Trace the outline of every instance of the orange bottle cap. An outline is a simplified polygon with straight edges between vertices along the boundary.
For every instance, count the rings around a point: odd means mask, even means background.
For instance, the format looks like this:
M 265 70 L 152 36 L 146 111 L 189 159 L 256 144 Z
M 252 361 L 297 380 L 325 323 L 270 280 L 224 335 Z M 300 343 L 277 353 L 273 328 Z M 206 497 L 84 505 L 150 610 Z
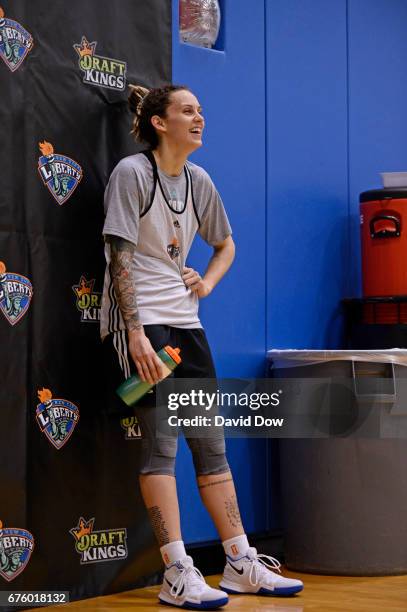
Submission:
M 178 348 L 174 348 L 168 345 L 164 347 L 164 349 L 177 364 L 181 363 L 181 358 L 179 354 L 180 353 L 180 349 Z

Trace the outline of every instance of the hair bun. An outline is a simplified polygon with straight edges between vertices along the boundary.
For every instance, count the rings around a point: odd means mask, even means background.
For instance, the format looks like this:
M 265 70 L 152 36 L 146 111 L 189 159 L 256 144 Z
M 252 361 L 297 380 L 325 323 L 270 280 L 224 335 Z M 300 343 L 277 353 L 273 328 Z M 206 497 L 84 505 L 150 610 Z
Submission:
M 150 90 L 142 86 L 129 84 L 130 93 L 128 97 L 129 106 L 131 111 L 137 115 L 140 114 L 141 105 L 144 99 L 149 93 Z

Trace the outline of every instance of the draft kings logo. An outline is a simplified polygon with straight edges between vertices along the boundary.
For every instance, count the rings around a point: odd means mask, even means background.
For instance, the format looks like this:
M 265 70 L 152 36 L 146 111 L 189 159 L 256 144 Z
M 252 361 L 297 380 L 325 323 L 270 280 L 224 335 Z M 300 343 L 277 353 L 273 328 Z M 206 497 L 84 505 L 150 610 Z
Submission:
M 32 283 L 25 277 L 15 273 L 7 272 L 5 264 L 0 260 L 0 310 L 11 325 L 15 325 L 26 313 L 29 307 L 33 293 Z
M 12 581 L 25 569 L 29 561 L 34 548 L 34 539 L 32 534 L 25 529 L 17 528 L 4 528 L 1 520 L 0 522 L 0 575 L 7 581 Z
M 98 55 L 95 53 L 97 41 L 89 42 L 85 36 L 82 36 L 81 44 L 74 44 L 73 46 L 79 57 L 78 63 L 80 68 L 83 72 L 83 82 L 87 84 L 103 87 L 118 91 L 124 91 L 126 86 L 126 80 L 127 64 L 123 61 Z
M 43 182 L 59 205 L 64 204 L 72 195 L 84 175 L 81 166 L 74 160 L 64 155 L 54 153 L 54 149 L 52 144 L 45 141 L 39 144 L 39 148 L 42 154 L 39 158 L 38 163 L 38 171 Z
M 36 419 L 40 429 L 55 448 L 60 449 L 67 443 L 79 421 L 79 410 L 77 406 L 68 400 L 55 398 L 52 397 L 52 392 L 48 389 L 44 388 L 38 391 L 38 397 L 41 403 L 36 406 Z
M 75 538 L 75 548 L 77 553 L 81 556 L 80 563 L 83 565 L 100 562 L 120 560 L 127 558 L 128 553 L 127 546 L 127 530 L 123 528 L 104 530 L 94 530 L 95 517 L 87 521 L 82 517 L 79 518 L 78 525 L 70 530 L 71 535 Z
M 16 71 L 21 65 L 27 55 L 33 47 L 33 38 L 30 33 L 23 28 L 19 23 L 11 19 L 5 17 L 4 11 L 0 6 L 0 55 L 7 66 L 12 72 Z
M 125 417 L 120 419 L 120 423 L 125 432 L 125 439 L 128 440 L 141 439 L 142 436 L 139 424 L 136 416 L 131 416 L 129 417 Z
M 96 322 L 100 321 L 101 315 L 101 309 L 102 293 L 94 291 L 95 278 L 88 281 L 84 275 L 82 275 L 77 285 L 72 286 L 72 289 L 76 297 L 76 306 L 81 315 L 81 322 Z

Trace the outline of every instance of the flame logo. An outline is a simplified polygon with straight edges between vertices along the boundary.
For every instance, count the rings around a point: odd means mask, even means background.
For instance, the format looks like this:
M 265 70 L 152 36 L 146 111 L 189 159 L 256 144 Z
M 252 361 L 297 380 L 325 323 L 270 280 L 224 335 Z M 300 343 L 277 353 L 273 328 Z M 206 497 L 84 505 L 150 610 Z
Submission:
M 41 152 L 44 156 L 48 156 L 53 154 L 54 152 L 54 150 L 53 145 L 45 141 L 41 143 L 39 143 L 39 148 Z
M 70 531 L 74 537 L 78 540 L 79 540 L 85 535 L 87 535 L 91 533 L 93 529 L 94 519 L 91 519 L 87 522 L 81 517 L 78 525 L 79 529 L 78 528 L 74 528 L 70 530 Z
M 1 261 L 0 262 L 0 275 L 5 273 L 6 272 L 6 268 L 5 264 Z
M 91 56 L 94 54 L 96 46 L 96 42 L 89 43 L 89 42 L 85 36 L 83 36 L 81 41 L 81 45 L 78 44 L 74 45 L 74 47 L 78 54 L 80 58 L 84 57 L 85 56 Z
M 39 390 L 37 394 L 39 399 L 40 399 L 41 403 L 43 403 L 52 399 L 52 392 L 48 389 L 43 388 L 42 390 Z
M 87 282 L 85 278 L 86 277 L 81 276 L 79 287 L 75 287 L 75 292 L 80 299 L 84 294 L 91 294 L 92 292 L 94 281 L 92 280 Z
M 4 9 L 3 11 L 2 7 L 0 7 L 0 18 L 2 18 L 5 16 Z
M 0 531 L 3 527 L 3 524 L 1 520 L 0 521 Z M 1 7 L 0 10 L 1 12 Z

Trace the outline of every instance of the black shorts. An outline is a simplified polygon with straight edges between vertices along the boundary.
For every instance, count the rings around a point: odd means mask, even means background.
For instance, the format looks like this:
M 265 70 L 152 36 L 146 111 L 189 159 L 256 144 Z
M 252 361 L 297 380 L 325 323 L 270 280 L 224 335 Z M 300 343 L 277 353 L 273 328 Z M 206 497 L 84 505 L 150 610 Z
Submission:
M 144 330 L 151 343 L 153 348 L 156 352 L 168 345 L 174 348 L 180 348 L 181 363 L 173 371 L 174 378 L 216 378 L 216 373 L 211 353 L 204 330 L 200 328 L 188 329 L 178 328 L 165 325 L 145 325 Z M 127 344 L 127 331 L 112 332 L 104 339 L 103 344 L 104 379 L 106 390 L 106 404 L 109 412 L 124 415 L 134 413 L 117 395 L 115 391 L 120 384 L 132 374 L 137 374 L 137 369 L 128 351 Z M 151 406 L 155 404 L 155 393 L 149 393 L 140 400 L 139 404 Z
M 157 474 L 174 475 L 175 460 L 177 449 L 178 429 L 167 425 L 168 414 L 165 406 L 157 406 L 156 388 L 146 394 L 132 407 L 128 407 L 117 395 L 115 390 L 128 376 L 138 372 L 128 353 L 126 331 L 111 333 L 103 342 L 106 391 L 107 395 L 105 405 L 109 407 L 109 412 L 122 416 L 135 415 L 140 429 L 142 442 L 138 462 L 138 471 L 142 474 Z M 173 370 L 173 377 L 179 379 L 212 379 L 216 382 L 216 373 L 205 333 L 202 328 L 192 329 L 184 329 L 161 325 L 145 325 L 144 330 L 156 352 L 167 345 L 180 348 L 181 363 Z M 222 428 L 202 430 L 198 427 L 186 436 L 188 445 L 192 453 L 196 475 L 219 474 L 230 470 L 225 454 L 225 442 Z M 187 434 L 183 426 L 183 434 Z

